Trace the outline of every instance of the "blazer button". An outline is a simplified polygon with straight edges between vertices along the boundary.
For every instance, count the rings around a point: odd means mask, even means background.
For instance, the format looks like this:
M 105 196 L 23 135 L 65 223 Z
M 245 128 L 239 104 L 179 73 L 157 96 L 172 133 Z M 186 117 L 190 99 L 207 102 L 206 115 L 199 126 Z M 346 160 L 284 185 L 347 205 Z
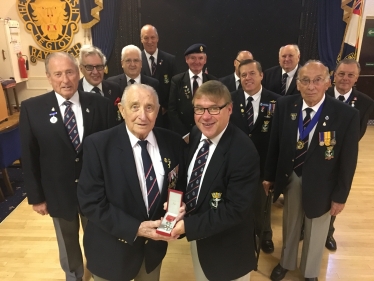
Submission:
M 290 160 L 293 162 L 294 162 L 294 159 Z
M 183 114 L 183 112 L 180 113 Z
M 251 135 L 253 134 L 249 134 L 249 137 L 253 136 Z
M 81 159 L 77 158 L 76 157 L 75 162 L 79 162 L 80 160 Z
M 77 179 L 75 179 L 75 183 L 78 183 L 79 180 Z
M 285 174 L 286 177 L 288 177 L 288 174 Z
M 146 240 L 145 243 L 146 245 L 148 242 L 148 240 Z

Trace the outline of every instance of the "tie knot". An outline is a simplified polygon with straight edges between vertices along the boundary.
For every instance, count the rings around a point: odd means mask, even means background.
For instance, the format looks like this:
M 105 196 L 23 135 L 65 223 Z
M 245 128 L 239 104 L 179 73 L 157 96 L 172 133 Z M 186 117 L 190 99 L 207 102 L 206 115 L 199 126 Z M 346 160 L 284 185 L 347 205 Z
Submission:
M 252 102 L 254 100 L 253 97 L 251 97 L 251 96 L 247 98 L 248 103 Z
M 152 62 L 153 64 L 154 60 L 154 58 L 151 54 L 150 59 Z
M 63 102 L 63 106 L 64 105 L 68 107 L 72 105 L 72 102 L 68 100 L 67 100 Z
M 341 101 L 345 101 L 345 97 L 342 95 L 341 95 L 337 98 Z
M 288 78 L 288 74 L 286 73 L 285 72 L 282 76 L 283 79 L 287 79 Z
M 304 109 L 307 115 L 307 116 L 311 114 L 310 113 L 314 110 L 311 108 L 306 108 Z
M 101 93 L 99 88 L 95 86 L 95 87 L 92 88 L 91 92 L 97 93 L 100 94 Z
M 134 85 L 135 81 L 134 79 L 130 79 L 129 81 L 132 85 L 133 83 Z
M 141 147 L 143 149 L 147 149 L 147 145 L 148 141 L 146 140 L 139 140 L 138 143 Z
M 196 82 L 199 77 L 196 75 L 194 75 L 193 78 Z
M 202 145 L 207 146 L 208 146 L 212 143 L 210 139 L 204 139 L 204 144 Z

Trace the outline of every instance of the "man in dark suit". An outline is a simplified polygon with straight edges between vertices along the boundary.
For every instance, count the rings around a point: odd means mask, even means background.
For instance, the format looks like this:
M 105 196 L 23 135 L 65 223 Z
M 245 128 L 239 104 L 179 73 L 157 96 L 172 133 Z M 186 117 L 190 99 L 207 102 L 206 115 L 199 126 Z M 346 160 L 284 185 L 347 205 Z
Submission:
M 167 243 L 159 240 L 172 240 L 176 238 L 163 236 L 156 233 L 156 229 L 160 224 L 159 219 L 164 215 L 163 204 L 167 199 L 169 188 L 184 188 L 185 184 L 183 161 L 183 151 L 184 143 L 177 134 L 162 128 L 154 128 L 159 106 L 157 95 L 153 88 L 147 85 L 136 84 L 130 86 L 126 89 L 119 107 L 125 122 L 111 129 L 90 136 L 85 142 L 84 148 L 85 152 L 84 163 L 78 187 L 78 197 L 82 211 L 88 217 L 88 222 L 84 236 L 84 247 L 87 260 L 87 266 L 94 275 L 96 281 L 109 280 L 113 281 L 130 280 L 157 281 L 159 277 L 162 260 L 166 253 Z M 143 158 L 143 153 L 148 155 L 149 161 Z M 183 216 L 184 206 L 180 211 Z
M 81 219 L 83 229 L 87 221 L 83 216 L 79 216 L 79 211 L 77 195 L 77 184 L 82 165 L 82 143 L 87 136 L 95 132 L 109 128 L 114 121 L 109 100 L 99 95 L 77 91 L 79 79 L 79 69 L 74 57 L 64 52 L 57 52 L 49 55 L 45 61 L 47 77 L 54 91 L 23 101 L 20 116 L 20 123 L 22 154 L 22 161 L 26 191 L 27 191 L 28 203 L 32 205 L 33 210 L 42 215 L 50 215 L 53 220 L 58 243 L 61 267 L 65 272 L 67 281 L 77 281 L 82 279 L 84 269 L 81 249 L 79 243 L 79 224 Z
M 141 50 L 137 46 L 133 45 L 127 45 L 122 49 L 121 56 L 121 63 L 124 73 L 116 76 L 109 77 L 106 81 L 114 82 L 119 85 L 122 93 L 127 86 L 133 84 L 145 84 L 150 86 L 154 88 L 157 93 L 160 100 L 164 100 L 162 93 L 159 88 L 159 82 L 157 79 L 141 74 L 142 65 Z M 163 126 L 162 115 L 161 111 L 160 111 L 156 121 L 156 126 L 161 127 Z
M 248 51 L 244 50 L 238 52 L 236 57 L 234 61 L 234 66 L 235 70 L 234 73 L 224 77 L 217 79 L 221 82 L 228 88 L 230 92 L 236 91 L 239 88 L 241 88 L 241 86 L 239 74 L 239 67 L 240 63 L 244 60 L 252 59 L 253 61 L 253 57 L 252 54 Z
M 287 45 L 280 48 L 279 55 L 279 66 L 275 66 L 268 69 L 264 71 L 264 78 L 261 84 L 267 89 L 283 96 L 288 95 L 300 94 L 296 86 L 296 79 L 298 71 L 300 67 L 299 63 L 300 57 L 300 53 L 299 49 L 297 45 Z
M 169 117 L 169 123 L 172 130 L 180 135 L 187 144 L 189 141 L 189 135 L 194 123 L 193 110 L 191 101 L 196 90 L 205 82 L 211 80 L 217 80 L 214 76 L 203 72 L 203 68 L 207 61 L 206 48 L 205 44 L 192 44 L 184 53 L 185 58 L 189 69 L 185 72 L 175 75 L 171 80 L 169 100 L 169 107 L 168 111 Z
M 360 120 L 360 139 L 364 136 L 370 115 L 374 108 L 374 100 L 367 95 L 357 90 L 354 86 L 358 79 L 360 71 L 360 65 L 355 59 L 343 59 L 337 64 L 334 75 L 335 87 L 330 87 L 326 93 L 331 96 L 346 103 L 351 106 L 359 110 Z M 333 235 L 335 230 L 334 226 L 335 216 L 332 216 L 328 234 L 325 245 L 329 250 L 334 251 L 337 249 L 337 245 Z
M 260 177 L 255 203 L 254 201 L 255 227 L 257 236 L 260 237 L 263 226 L 263 238 L 261 246 L 262 250 L 266 253 L 272 253 L 274 250 L 274 245 L 272 240 L 271 217 L 271 204 L 268 204 L 266 220 L 264 221 L 263 211 L 266 204 L 266 195 L 262 185 L 263 173 L 269 142 L 273 114 L 276 104 L 276 100 L 281 96 L 265 89 L 261 84 L 263 76 L 261 64 L 254 60 L 249 59 L 241 61 L 240 65 L 238 69 L 242 87 L 236 91 L 232 92 L 233 111 L 229 120 L 238 127 L 251 138 L 260 156 Z
M 185 194 L 186 212 L 184 219 L 178 222 L 173 230 L 172 235 L 184 234 L 191 243 L 191 251 L 196 281 L 219 280 L 236 280 L 245 281 L 250 279 L 250 271 L 256 268 L 256 261 L 253 235 L 254 231 L 252 206 L 256 191 L 259 177 L 259 158 L 255 147 L 249 138 L 239 129 L 235 125 L 229 124 L 229 119 L 232 112 L 232 105 L 231 96 L 227 88 L 220 81 L 208 81 L 199 87 L 193 98 L 194 112 L 194 117 L 196 125 L 191 132 L 188 156 L 188 183 Z
M 99 94 L 109 99 L 110 103 L 113 107 L 113 111 L 116 112 L 115 122 L 119 124 L 119 123 L 123 121 L 118 109 L 117 104 L 121 101 L 122 93 L 118 84 L 110 82 L 103 80 L 104 76 L 104 71 L 106 64 L 106 58 L 100 49 L 94 46 L 86 45 L 80 49 L 79 58 L 79 66 L 80 70 L 84 77 L 79 81 L 78 90 L 80 91 L 91 92 Z
M 142 74 L 155 78 L 159 81 L 160 89 L 162 93 L 163 100 L 160 100 L 161 109 L 165 128 L 168 123 L 168 117 L 167 112 L 171 80 L 172 77 L 177 74 L 175 59 L 175 56 L 158 49 L 158 39 L 159 41 L 158 33 L 155 27 L 151 25 L 146 25 L 142 27 L 140 35 L 141 39 L 144 49 L 142 52 Z
M 323 252 L 331 216 L 340 214 L 344 208 L 351 186 L 357 162 L 359 131 L 359 116 L 358 111 L 324 94 L 330 84 L 328 69 L 319 61 L 309 61 L 299 70 L 297 86 L 301 94 L 278 99 L 273 121 L 268 154 L 265 166 L 264 187 L 267 192 L 274 182 L 274 201 L 283 192 L 284 196 L 283 231 L 283 245 L 280 262 L 273 270 L 270 277 L 274 281 L 278 281 L 284 278 L 288 270 L 294 270 L 297 266 L 299 241 L 303 218 L 305 222 L 303 246 L 300 265 L 300 270 L 306 281 L 314 281 L 318 279 Z

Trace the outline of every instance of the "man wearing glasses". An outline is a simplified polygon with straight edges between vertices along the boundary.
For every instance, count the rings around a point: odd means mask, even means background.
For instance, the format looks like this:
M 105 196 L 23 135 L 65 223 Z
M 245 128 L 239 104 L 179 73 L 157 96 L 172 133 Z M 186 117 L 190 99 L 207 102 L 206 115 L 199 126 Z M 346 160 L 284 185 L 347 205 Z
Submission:
M 241 62 L 241 61 L 250 59 L 253 60 L 253 58 L 252 54 L 248 51 L 244 50 L 245 51 L 240 51 L 238 52 L 235 60 L 234 61 L 234 66 L 235 70 L 234 73 L 224 77 L 218 79 L 229 89 L 230 93 L 231 92 L 235 91 L 241 88 L 242 88 L 242 86 L 240 82 L 239 70 L 239 66 Z
M 256 149 L 251 140 L 239 129 L 235 125 L 229 124 L 232 107 L 231 95 L 227 88 L 220 81 L 208 81 L 198 88 L 192 100 L 196 126 L 191 130 L 189 148 L 187 159 L 188 166 L 187 183 L 184 201 L 186 205 L 186 214 L 183 220 L 179 221 L 172 232 L 173 236 L 182 234 L 186 235 L 187 240 L 191 242 L 191 253 L 196 281 L 219 280 L 232 280 L 249 281 L 251 272 L 256 266 L 255 250 L 253 235 L 254 231 L 252 205 L 254 200 L 259 178 L 259 157 Z
M 300 270 L 306 281 L 314 281 L 318 280 L 324 247 L 331 217 L 339 214 L 343 211 L 352 183 L 357 161 L 359 134 L 359 116 L 358 111 L 324 93 L 330 85 L 330 79 L 328 69 L 320 61 L 309 61 L 298 71 L 297 86 L 301 94 L 278 99 L 273 121 L 269 148 L 265 165 L 264 180 L 263 184 L 266 192 L 274 185 L 274 201 L 282 192 L 284 196 L 283 227 L 283 243 L 280 262 L 273 270 L 270 277 L 271 281 L 278 281 L 284 278 L 288 270 L 295 270 L 297 266 L 299 241 L 302 224 L 304 218 L 304 237 L 300 265 Z
M 355 59 L 344 59 L 337 64 L 334 75 L 335 87 L 330 87 L 326 93 L 331 96 L 359 110 L 360 118 L 360 139 L 364 136 L 370 115 L 374 108 L 374 102 L 372 98 L 363 93 L 358 91 L 354 86 L 358 79 L 360 71 L 360 65 Z M 335 229 L 333 225 L 336 217 L 332 216 L 328 235 L 325 244 L 326 248 L 332 251 L 337 250 L 337 245 L 333 235 Z
M 134 84 L 145 84 L 150 86 L 154 88 L 158 95 L 159 100 L 163 100 L 164 98 L 159 90 L 159 82 L 157 79 L 141 74 L 142 65 L 141 50 L 137 46 L 133 45 L 127 45 L 122 49 L 121 56 L 121 63 L 124 73 L 116 76 L 110 77 L 106 80 L 109 81 L 114 82 L 119 85 L 122 93 L 127 86 Z M 163 127 L 162 117 L 162 113 L 163 112 L 159 111 L 156 121 L 156 127 Z
M 117 105 L 120 100 L 122 96 L 122 93 L 119 86 L 115 83 L 103 80 L 104 76 L 104 71 L 106 64 L 106 58 L 100 49 L 94 46 L 87 45 L 80 48 L 79 62 L 79 66 L 80 70 L 84 77 L 80 79 L 78 86 L 78 90 L 82 91 L 95 93 L 105 97 L 109 99 L 110 103 L 113 107 L 114 112 L 116 112 L 115 123 L 122 123 L 122 118 L 120 113 L 119 113 Z

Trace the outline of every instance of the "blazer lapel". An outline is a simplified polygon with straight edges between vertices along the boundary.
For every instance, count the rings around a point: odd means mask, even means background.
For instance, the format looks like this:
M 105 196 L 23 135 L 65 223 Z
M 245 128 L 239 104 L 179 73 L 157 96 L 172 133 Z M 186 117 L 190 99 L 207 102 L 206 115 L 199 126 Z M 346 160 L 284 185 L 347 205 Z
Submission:
M 189 72 L 187 70 L 184 75 L 183 80 L 182 80 L 184 85 L 183 86 L 184 89 L 187 85 L 187 87 L 189 90 L 191 94 L 191 98 L 192 96 L 193 90 L 192 92 L 191 85 L 189 76 Z M 184 90 L 183 90 L 184 92 L 186 91 Z
M 290 118 L 291 122 L 288 123 L 290 128 L 289 130 L 284 130 L 288 132 L 293 132 L 293 133 L 290 137 L 291 147 L 292 147 L 296 150 L 297 135 L 298 131 L 298 126 L 299 118 L 303 118 L 302 116 L 300 117 L 300 112 L 302 107 L 303 101 L 302 103 L 303 99 L 302 100 L 301 95 L 294 103 L 290 104 L 289 113 L 290 111 L 290 116 L 285 118 Z
M 150 68 L 149 65 L 147 57 L 144 50 L 142 52 L 142 71 L 144 75 L 151 76 Z
M 262 110 L 262 108 L 261 104 L 265 103 L 268 104 L 269 102 L 268 94 L 262 90 L 260 100 L 258 112 L 258 115 L 255 123 L 253 129 L 254 130 L 260 125 L 258 124 L 263 124 L 264 117 L 267 113 L 267 110 Z
M 148 218 L 147 212 L 143 198 L 140 186 L 134 158 L 133 152 L 129 138 L 127 133 L 125 124 L 120 124 L 121 128 L 119 130 L 119 138 L 118 147 L 120 155 L 119 160 L 120 158 L 120 164 L 123 169 L 123 173 L 124 177 L 123 177 L 127 183 L 127 185 L 131 190 L 134 196 L 136 204 L 141 210 L 144 216 L 144 218 Z
M 238 90 L 237 103 L 237 112 L 241 119 L 243 124 L 243 127 L 246 128 L 246 132 L 249 133 L 248 129 L 247 116 L 245 112 L 246 104 L 246 102 L 244 93 L 245 92 L 241 89 Z
M 85 136 L 90 135 L 92 131 L 95 109 L 92 104 L 91 101 L 88 96 L 82 92 L 79 92 L 79 96 L 81 107 L 83 119 L 83 123 L 84 129 L 83 140 Z

